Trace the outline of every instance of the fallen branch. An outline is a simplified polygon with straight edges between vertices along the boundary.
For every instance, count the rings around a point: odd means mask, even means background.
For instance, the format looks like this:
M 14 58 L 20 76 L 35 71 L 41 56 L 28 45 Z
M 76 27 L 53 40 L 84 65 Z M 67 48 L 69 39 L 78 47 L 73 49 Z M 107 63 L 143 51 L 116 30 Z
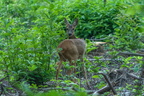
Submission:
M 106 38 L 102 38 L 100 39 L 90 39 L 88 40 L 95 41 L 102 41 L 108 39 Z
M 102 94 L 106 92 L 111 90 L 109 86 L 106 86 L 94 92 L 93 96 L 98 96 L 96 95 Z
M 139 51 L 144 52 L 144 49 L 140 49 Z
M 140 80 L 141 78 L 131 73 L 127 73 L 127 75 L 135 79 L 136 79 Z
M 118 55 L 122 55 L 123 57 L 123 55 L 134 56 L 140 56 L 144 57 L 144 54 L 133 53 L 127 52 L 122 52 L 118 53 Z
M 97 95 L 98 94 L 102 94 L 108 91 L 112 90 L 112 91 L 115 96 L 117 94 L 114 88 L 112 87 L 116 85 L 113 83 L 111 84 L 110 80 L 108 78 L 105 74 L 101 73 L 98 74 L 102 74 L 107 82 L 108 84 L 109 85 L 102 88 L 95 92 L 94 92 L 93 96 Z
M 0 78 L 0 82 L 1 82 L 9 76 L 7 76 L 1 79 Z
M 122 61 L 122 59 L 98 59 L 100 61 Z M 97 61 L 97 59 L 88 59 L 90 61 Z
M 113 86 L 108 78 L 105 74 L 101 73 L 98 74 L 102 74 L 107 82 L 109 86 L 114 94 L 115 96 L 117 94 L 114 88 L 113 87 Z
M 63 90 L 64 91 L 73 90 L 73 87 L 68 87 L 64 88 L 40 88 L 37 90 L 47 92 L 50 90 Z

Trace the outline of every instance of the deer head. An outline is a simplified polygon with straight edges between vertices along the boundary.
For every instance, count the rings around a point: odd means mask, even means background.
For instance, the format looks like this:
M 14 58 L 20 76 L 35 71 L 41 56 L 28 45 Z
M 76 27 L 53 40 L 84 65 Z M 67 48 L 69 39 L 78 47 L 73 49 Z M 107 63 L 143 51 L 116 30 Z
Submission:
M 66 31 L 69 38 L 70 39 L 76 39 L 74 32 L 75 29 L 77 24 L 78 24 L 78 19 L 75 19 L 73 23 L 74 24 L 70 24 L 68 20 L 65 18 L 64 21 L 65 19 L 66 27 L 67 31 Z

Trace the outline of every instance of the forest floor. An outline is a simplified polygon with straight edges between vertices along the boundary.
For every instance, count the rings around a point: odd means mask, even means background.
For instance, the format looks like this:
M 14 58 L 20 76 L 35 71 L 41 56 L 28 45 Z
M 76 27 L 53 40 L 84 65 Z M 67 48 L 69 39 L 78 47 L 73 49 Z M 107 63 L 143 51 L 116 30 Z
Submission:
M 91 70 L 95 70 L 95 68 L 99 68 L 100 71 L 98 72 L 90 72 L 88 68 L 87 70 L 88 82 L 89 82 L 90 88 L 85 84 L 87 83 L 82 83 L 79 85 L 83 88 L 85 88 L 88 93 L 88 94 L 92 94 L 95 92 L 102 94 L 106 92 L 110 92 L 108 96 L 112 96 L 117 93 L 118 95 L 119 96 L 135 96 L 134 93 L 136 89 L 138 91 L 142 89 L 141 85 L 144 85 L 144 77 L 143 69 L 139 70 L 136 69 L 138 68 L 133 68 L 138 66 L 134 66 L 129 68 L 122 67 L 124 63 L 125 63 L 123 59 L 119 58 L 112 57 L 112 56 L 107 54 L 107 52 L 102 53 L 98 53 L 98 50 L 94 50 L 87 54 L 87 58 L 89 62 L 91 62 L 92 65 Z M 24 96 L 24 92 L 23 92 L 17 88 L 12 86 L 11 83 L 10 83 L 3 78 L 3 79 L 0 80 L 0 95 L 3 96 Z M 49 87 L 43 87 L 36 89 L 42 92 L 46 92 L 49 90 L 57 90 L 57 88 L 53 88 L 57 85 L 56 84 L 54 81 L 49 81 L 45 83 Z M 127 58 L 130 56 L 134 56 L 139 55 L 143 57 L 144 54 L 135 54 L 125 53 L 121 53 L 117 55 L 119 55 L 124 56 L 122 57 Z M 127 66 L 136 65 L 137 60 L 132 58 L 128 64 L 127 65 Z M 107 77 L 112 86 L 112 88 L 110 87 L 105 79 L 104 75 Z M 83 76 L 81 76 L 77 78 L 79 78 L 81 82 L 85 82 L 85 80 Z M 101 57 L 98 59 L 92 58 L 96 56 Z M 62 90 L 68 90 L 67 88 L 63 87 Z M 67 86 L 64 84 L 58 83 L 62 86 Z M 100 78 L 96 78 L 93 76 L 100 76 Z M 144 89 L 142 94 L 144 95 Z M 71 86 L 70 86 L 68 87 L 73 87 Z

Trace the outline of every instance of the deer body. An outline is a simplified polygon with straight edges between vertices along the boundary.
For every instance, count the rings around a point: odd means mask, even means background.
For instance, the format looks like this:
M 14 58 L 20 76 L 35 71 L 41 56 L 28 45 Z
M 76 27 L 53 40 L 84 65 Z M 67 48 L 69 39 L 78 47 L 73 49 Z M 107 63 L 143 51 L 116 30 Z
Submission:
M 86 45 L 84 40 L 82 39 L 67 39 L 63 41 L 59 44 L 58 48 L 62 48 L 62 50 L 59 54 L 60 56 L 62 55 L 64 56 L 62 57 L 64 62 L 66 59 L 70 61 L 71 60 L 75 58 L 77 59 L 81 59 L 83 56 L 85 52 Z
M 81 61 L 85 52 L 85 41 L 81 39 L 67 39 L 63 41 L 59 44 L 58 48 L 59 48 L 63 49 L 59 52 L 60 62 L 58 62 L 58 66 L 59 66 L 57 70 L 57 74 L 56 78 L 58 79 L 58 75 L 60 70 L 62 66 L 62 62 L 69 61 L 70 65 L 72 65 L 76 66 L 76 60 L 81 59 Z M 73 68 L 69 70 L 67 72 L 68 76 L 69 75 L 75 72 L 75 68 Z
M 59 72 L 62 66 L 63 66 L 62 63 L 62 62 L 69 61 L 70 66 L 76 66 L 76 62 L 79 58 L 82 62 L 83 60 L 83 56 L 85 53 L 86 48 L 86 44 L 84 40 L 82 39 L 76 38 L 74 34 L 74 30 L 78 22 L 78 19 L 75 20 L 73 24 L 71 24 L 65 19 L 67 30 L 68 38 L 70 39 L 66 39 L 61 42 L 58 46 L 58 49 L 62 49 L 61 50 L 59 53 L 60 60 L 57 64 L 58 66 L 57 68 L 56 79 L 58 79 Z M 72 68 L 67 71 L 67 75 L 72 75 L 70 74 L 75 73 L 75 68 Z M 86 71 L 83 69 L 84 70 L 84 74 L 87 80 L 87 78 Z

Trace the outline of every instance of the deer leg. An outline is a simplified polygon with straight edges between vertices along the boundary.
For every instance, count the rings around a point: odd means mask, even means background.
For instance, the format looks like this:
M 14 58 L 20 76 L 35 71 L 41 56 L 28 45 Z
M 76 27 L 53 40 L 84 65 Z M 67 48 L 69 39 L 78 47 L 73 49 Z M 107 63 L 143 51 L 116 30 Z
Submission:
M 83 64 L 84 77 L 85 77 L 87 86 L 88 86 L 89 89 L 90 87 L 87 76 L 87 72 L 85 68 L 85 64 Z
M 75 61 L 70 61 L 70 66 L 74 66 L 67 71 L 67 75 L 71 75 L 73 72 L 75 77 L 76 75 L 76 71 L 75 67 L 76 65 Z M 73 77 L 69 77 L 72 79 L 70 80 L 76 83 L 78 81 Z
M 67 71 L 67 75 L 72 75 L 70 74 L 75 73 L 75 68 L 73 67 L 71 68 Z M 69 61 L 71 67 L 72 66 L 76 66 L 75 61 Z
M 56 76 L 56 80 L 58 80 L 58 78 L 59 72 L 62 66 L 62 61 L 61 61 L 57 63 L 58 67 L 57 68 Z
M 85 66 L 83 59 L 84 58 L 81 58 L 81 62 L 83 62 L 82 67 L 82 72 L 84 72 L 84 76 L 86 80 L 87 87 L 90 88 L 91 88 L 89 84 L 87 76 L 87 72 Z

